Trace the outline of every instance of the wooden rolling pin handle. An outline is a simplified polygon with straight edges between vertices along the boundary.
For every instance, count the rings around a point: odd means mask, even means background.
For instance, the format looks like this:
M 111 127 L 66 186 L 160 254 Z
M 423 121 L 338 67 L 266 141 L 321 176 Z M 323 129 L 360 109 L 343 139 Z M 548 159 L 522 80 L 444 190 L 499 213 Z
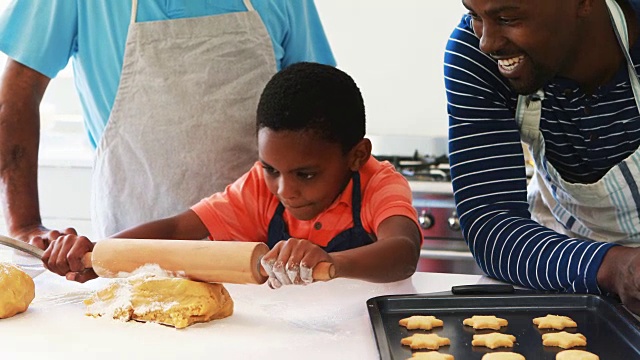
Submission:
M 314 280 L 321 281 L 327 281 L 335 278 L 335 267 L 332 263 L 326 262 L 321 262 L 316 265 L 313 269 L 312 275 Z M 85 268 L 93 268 L 92 259 L 92 254 L 93 253 L 89 252 L 84 255 L 82 259 L 82 263 Z M 268 275 L 263 267 L 258 263 L 261 275 L 267 277 Z
M 314 280 L 319 281 L 327 281 L 335 278 L 335 267 L 332 263 L 328 262 L 320 262 L 313 268 L 312 275 Z M 268 276 L 264 268 L 259 264 L 260 273 L 264 276 Z
M 92 268 L 92 252 L 87 252 L 82 258 L 82 263 L 85 269 Z

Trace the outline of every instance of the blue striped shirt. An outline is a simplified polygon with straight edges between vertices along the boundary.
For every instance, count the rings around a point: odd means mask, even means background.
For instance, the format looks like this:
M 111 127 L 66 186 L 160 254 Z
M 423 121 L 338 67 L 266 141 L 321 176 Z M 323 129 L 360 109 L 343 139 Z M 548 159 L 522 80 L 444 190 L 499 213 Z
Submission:
M 520 136 L 515 119 L 515 112 L 518 96 L 499 73 L 497 62 L 479 50 L 479 41 L 472 31 L 470 15 L 465 15 L 449 39 L 445 54 L 445 82 L 448 100 L 449 126 L 449 152 L 455 200 L 464 236 L 479 266 L 490 276 L 523 286 L 544 290 L 599 293 L 596 275 L 606 251 L 614 245 L 569 237 L 546 228 L 531 219 L 526 188 L 527 184 Z M 577 83 L 565 78 L 555 78 L 543 88 L 545 95 L 539 129 L 544 137 L 546 158 L 568 182 L 591 183 L 601 178 L 607 171 L 637 150 L 640 143 L 640 115 L 633 96 L 625 63 L 609 83 L 596 89 L 593 94 L 585 94 Z M 640 42 L 636 42 L 630 51 L 634 64 L 640 64 Z

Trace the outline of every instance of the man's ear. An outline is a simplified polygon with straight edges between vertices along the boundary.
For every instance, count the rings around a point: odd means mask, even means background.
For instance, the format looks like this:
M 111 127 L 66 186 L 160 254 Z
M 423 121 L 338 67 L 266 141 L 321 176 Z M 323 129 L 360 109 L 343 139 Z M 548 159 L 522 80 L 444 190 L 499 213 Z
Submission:
M 349 166 L 351 171 L 357 171 L 368 161 L 371 154 L 372 146 L 370 140 L 366 138 L 364 138 L 359 142 L 350 150 L 349 155 Z

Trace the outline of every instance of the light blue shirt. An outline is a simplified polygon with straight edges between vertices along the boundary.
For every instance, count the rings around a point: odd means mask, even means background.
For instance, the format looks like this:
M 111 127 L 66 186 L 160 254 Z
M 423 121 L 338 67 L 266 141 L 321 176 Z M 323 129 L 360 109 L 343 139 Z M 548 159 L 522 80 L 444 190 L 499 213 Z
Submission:
M 95 147 L 99 141 L 106 125 L 113 105 L 120 78 L 126 39 L 131 15 L 131 0 L 14 0 L 0 18 L 0 50 L 13 59 L 51 78 L 66 66 L 72 57 L 76 85 L 82 105 L 85 123 L 91 143 Z M 335 61 L 321 23 L 313 0 L 252 0 L 252 4 L 261 17 L 271 37 L 278 69 L 300 61 L 311 61 L 335 66 Z M 138 0 L 137 22 L 164 20 L 222 14 L 247 10 L 242 0 Z

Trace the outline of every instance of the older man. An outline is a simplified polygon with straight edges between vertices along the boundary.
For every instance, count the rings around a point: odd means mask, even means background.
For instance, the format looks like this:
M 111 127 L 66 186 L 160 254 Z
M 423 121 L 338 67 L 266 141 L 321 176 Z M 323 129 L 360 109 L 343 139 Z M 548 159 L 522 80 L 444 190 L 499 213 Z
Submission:
M 445 74 L 450 122 L 450 158 L 456 202 L 465 238 L 479 265 L 488 275 L 517 284 L 539 289 L 597 293 L 616 293 L 634 312 L 640 312 L 640 250 L 630 246 L 640 244 L 640 150 L 640 114 L 640 86 L 635 66 L 640 63 L 640 44 L 637 40 L 640 2 L 620 0 L 542 0 L 533 2 L 513 0 L 462 0 L 468 11 L 450 38 L 445 55 Z M 527 188 L 521 141 L 528 145 L 536 170 Z

